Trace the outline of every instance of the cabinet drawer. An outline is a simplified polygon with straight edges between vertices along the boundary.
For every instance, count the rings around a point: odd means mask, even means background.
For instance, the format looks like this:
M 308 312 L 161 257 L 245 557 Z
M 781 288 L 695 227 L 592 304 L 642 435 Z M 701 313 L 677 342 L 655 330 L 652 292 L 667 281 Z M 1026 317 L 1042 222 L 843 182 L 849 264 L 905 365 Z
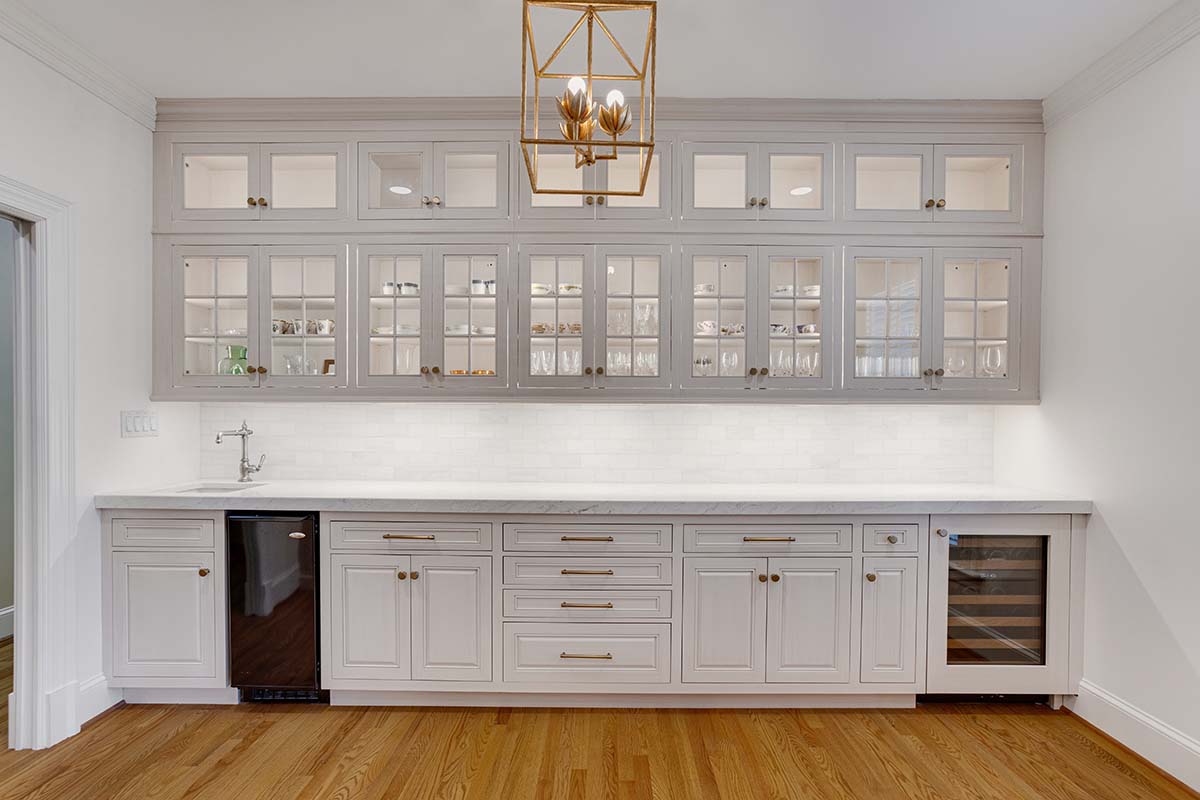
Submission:
M 112 547 L 169 548 L 213 550 L 215 546 L 215 527 L 213 519 L 160 519 L 138 518 L 117 518 L 112 520 Z
M 701 524 L 684 526 L 685 550 L 689 552 L 722 552 L 839 553 L 852 551 L 852 524 L 771 524 L 757 525 L 735 524 Z
M 578 620 L 669 618 L 671 614 L 671 590 L 630 591 L 626 590 L 563 590 L 507 589 L 503 591 L 504 617 L 556 618 Z
M 335 549 L 390 551 L 403 551 L 432 549 L 443 550 L 486 550 L 491 548 L 492 536 L 492 525 L 487 523 L 422 522 L 418 521 L 380 521 L 334 520 L 329 523 L 330 547 Z
M 567 586 L 667 585 L 672 579 L 670 557 L 641 558 L 575 557 L 549 557 L 512 556 L 504 558 L 504 579 L 506 584 Z
M 503 526 L 504 546 L 505 551 L 619 552 L 670 552 L 672 545 L 672 526 L 668 524 L 639 525 L 570 524 L 566 525 L 507 523 Z
M 864 524 L 863 552 L 917 552 L 918 544 L 919 526 L 915 524 L 900 524 L 896 525 L 880 524 Z
M 670 624 L 540 623 L 504 623 L 504 680 L 516 682 L 562 682 L 669 683 L 670 647 Z

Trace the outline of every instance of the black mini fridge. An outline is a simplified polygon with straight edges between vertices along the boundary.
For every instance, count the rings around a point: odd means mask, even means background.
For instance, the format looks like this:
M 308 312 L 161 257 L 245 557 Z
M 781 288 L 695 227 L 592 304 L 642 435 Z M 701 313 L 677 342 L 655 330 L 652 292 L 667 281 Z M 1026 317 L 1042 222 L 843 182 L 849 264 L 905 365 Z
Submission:
M 318 521 L 315 513 L 231 513 L 227 515 L 230 685 L 239 689 L 242 701 L 272 701 L 321 702 L 319 662 L 317 541 Z

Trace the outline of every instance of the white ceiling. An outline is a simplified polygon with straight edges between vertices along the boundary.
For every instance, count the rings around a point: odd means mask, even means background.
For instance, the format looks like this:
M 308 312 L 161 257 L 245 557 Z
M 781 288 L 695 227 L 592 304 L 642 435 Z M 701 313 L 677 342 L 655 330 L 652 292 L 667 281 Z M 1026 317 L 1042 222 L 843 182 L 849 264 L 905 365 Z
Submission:
M 663 96 L 718 97 L 931 98 L 1043 98 L 1173 3 L 1165 0 L 659 0 L 658 93 Z M 131 0 L 37 0 L 29 5 L 52 24 L 157 97 L 519 95 L 520 0 Z

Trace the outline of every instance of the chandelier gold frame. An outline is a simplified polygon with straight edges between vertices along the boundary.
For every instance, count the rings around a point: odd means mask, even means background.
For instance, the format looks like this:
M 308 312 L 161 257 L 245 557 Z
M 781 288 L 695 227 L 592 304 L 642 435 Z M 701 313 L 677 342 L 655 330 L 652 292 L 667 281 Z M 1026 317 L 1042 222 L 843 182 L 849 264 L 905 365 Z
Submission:
M 576 0 L 523 0 L 521 128 L 520 141 L 532 192 L 538 194 L 611 196 L 642 196 L 649 177 L 654 146 L 656 41 L 656 3 L 652 0 L 602 0 L 595 2 Z M 620 148 L 637 149 L 640 159 L 640 178 L 637 190 L 541 188 L 538 182 L 538 148 L 551 145 L 573 148 L 577 169 L 616 159 Z M 546 59 L 539 65 L 532 18 L 536 8 L 549 8 L 580 12 L 580 17 Z M 619 138 L 631 128 L 628 107 L 623 104 L 597 107 L 592 96 L 592 80 L 638 82 L 640 110 L 636 140 Z M 604 22 L 604 14 L 626 11 L 648 11 L 647 36 L 639 67 Z M 570 90 L 555 99 L 559 138 L 544 135 L 540 119 L 543 103 L 541 81 L 546 80 L 569 80 L 580 76 L 586 83 L 586 90 L 572 94 Z M 606 37 L 629 68 L 629 74 L 598 74 L 593 71 L 593 42 L 597 30 Z M 554 68 L 555 59 L 581 31 L 586 31 L 586 69 L 574 73 Z M 530 72 L 533 76 L 532 98 L 528 78 Z

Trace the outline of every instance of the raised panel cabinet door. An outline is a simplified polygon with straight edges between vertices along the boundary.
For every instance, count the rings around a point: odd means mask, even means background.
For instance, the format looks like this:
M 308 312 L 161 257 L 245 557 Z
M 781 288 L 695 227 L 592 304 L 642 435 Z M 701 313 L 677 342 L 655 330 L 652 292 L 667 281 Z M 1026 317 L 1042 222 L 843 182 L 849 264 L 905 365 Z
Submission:
M 263 355 L 259 373 L 261 386 L 275 388 L 318 387 L 327 388 L 348 386 L 350 371 L 348 363 L 349 341 L 347 249 L 345 245 L 291 246 L 260 247 L 260 351 Z
M 591 389 L 596 381 L 595 342 L 596 337 L 594 247 L 590 245 L 530 245 L 521 247 L 518 285 L 519 303 L 518 322 L 518 386 Z
M 683 681 L 693 683 L 756 683 L 765 681 L 767 602 L 767 558 L 686 558 L 684 572 Z
M 861 661 L 860 680 L 864 683 L 883 683 L 908 684 L 916 682 L 916 635 L 918 592 L 917 588 L 918 558 L 865 557 L 863 561 L 862 590 Z
M 435 341 L 439 340 L 434 331 L 433 249 L 424 245 L 362 245 L 357 248 L 353 297 L 357 310 L 357 373 L 354 386 L 381 387 L 418 391 L 431 388 L 428 365 Z
M 213 552 L 114 552 L 112 556 L 113 672 L 115 677 L 192 678 L 216 678 L 216 626 L 218 597 L 224 603 Z
M 953 145 L 935 145 L 934 150 L 934 220 L 938 222 L 972 222 L 1019 223 L 1022 217 L 1023 167 L 1023 146 L 1019 144 L 957 144 Z
M 936 372 L 931 383 L 935 389 L 945 391 L 1002 392 L 1020 389 L 1021 301 L 1021 250 L 1017 248 L 939 248 L 934 250 L 932 326 L 932 366 Z
M 851 596 L 853 559 L 849 558 L 770 558 L 769 565 L 766 673 L 768 682 L 785 683 L 847 683 L 850 675 Z
M 460 142 L 435 142 L 434 147 L 434 194 L 432 198 L 435 219 L 466 219 L 507 218 L 509 214 L 509 155 L 511 147 L 508 141 Z
M 331 601 L 330 649 L 332 663 L 323 666 L 332 679 L 405 680 L 411 678 L 411 618 L 412 614 L 410 564 L 409 556 L 333 554 L 330 559 L 329 589 Z
M 259 220 L 261 211 L 258 202 L 260 195 L 260 145 L 247 143 L 173 143 L 172 148 L 172 217 L 177 220 L 209 220 L 232 221 Z
M 682 173 L 683 219 L 755 220 L 759 218 L 759 188 L 756 161 L 759 146 L 754 144 L 685 142 L 682 148 Z
M 411 586 L 413 593 L 413 631 L 412 648 L 413 678 L 420 680 L 490 680 L 492 669 L 491 557 L 412 556 Z
M 260 184 L 265 203 L 259 202 L 261 219 L 291 220 L 344 219 L 348 216 L 348 193 L 347 144 L 343 142 L 304 143 L 273 143 L 260 145 Z
M 259 365 L 264 367 L 260 321 L 260 247 L 229 245 L 225 246 L 176 246 L 172 248 L 171 281 L 172 321 L 172 380 L 175 386 L 242 389 L 260 387 Z

